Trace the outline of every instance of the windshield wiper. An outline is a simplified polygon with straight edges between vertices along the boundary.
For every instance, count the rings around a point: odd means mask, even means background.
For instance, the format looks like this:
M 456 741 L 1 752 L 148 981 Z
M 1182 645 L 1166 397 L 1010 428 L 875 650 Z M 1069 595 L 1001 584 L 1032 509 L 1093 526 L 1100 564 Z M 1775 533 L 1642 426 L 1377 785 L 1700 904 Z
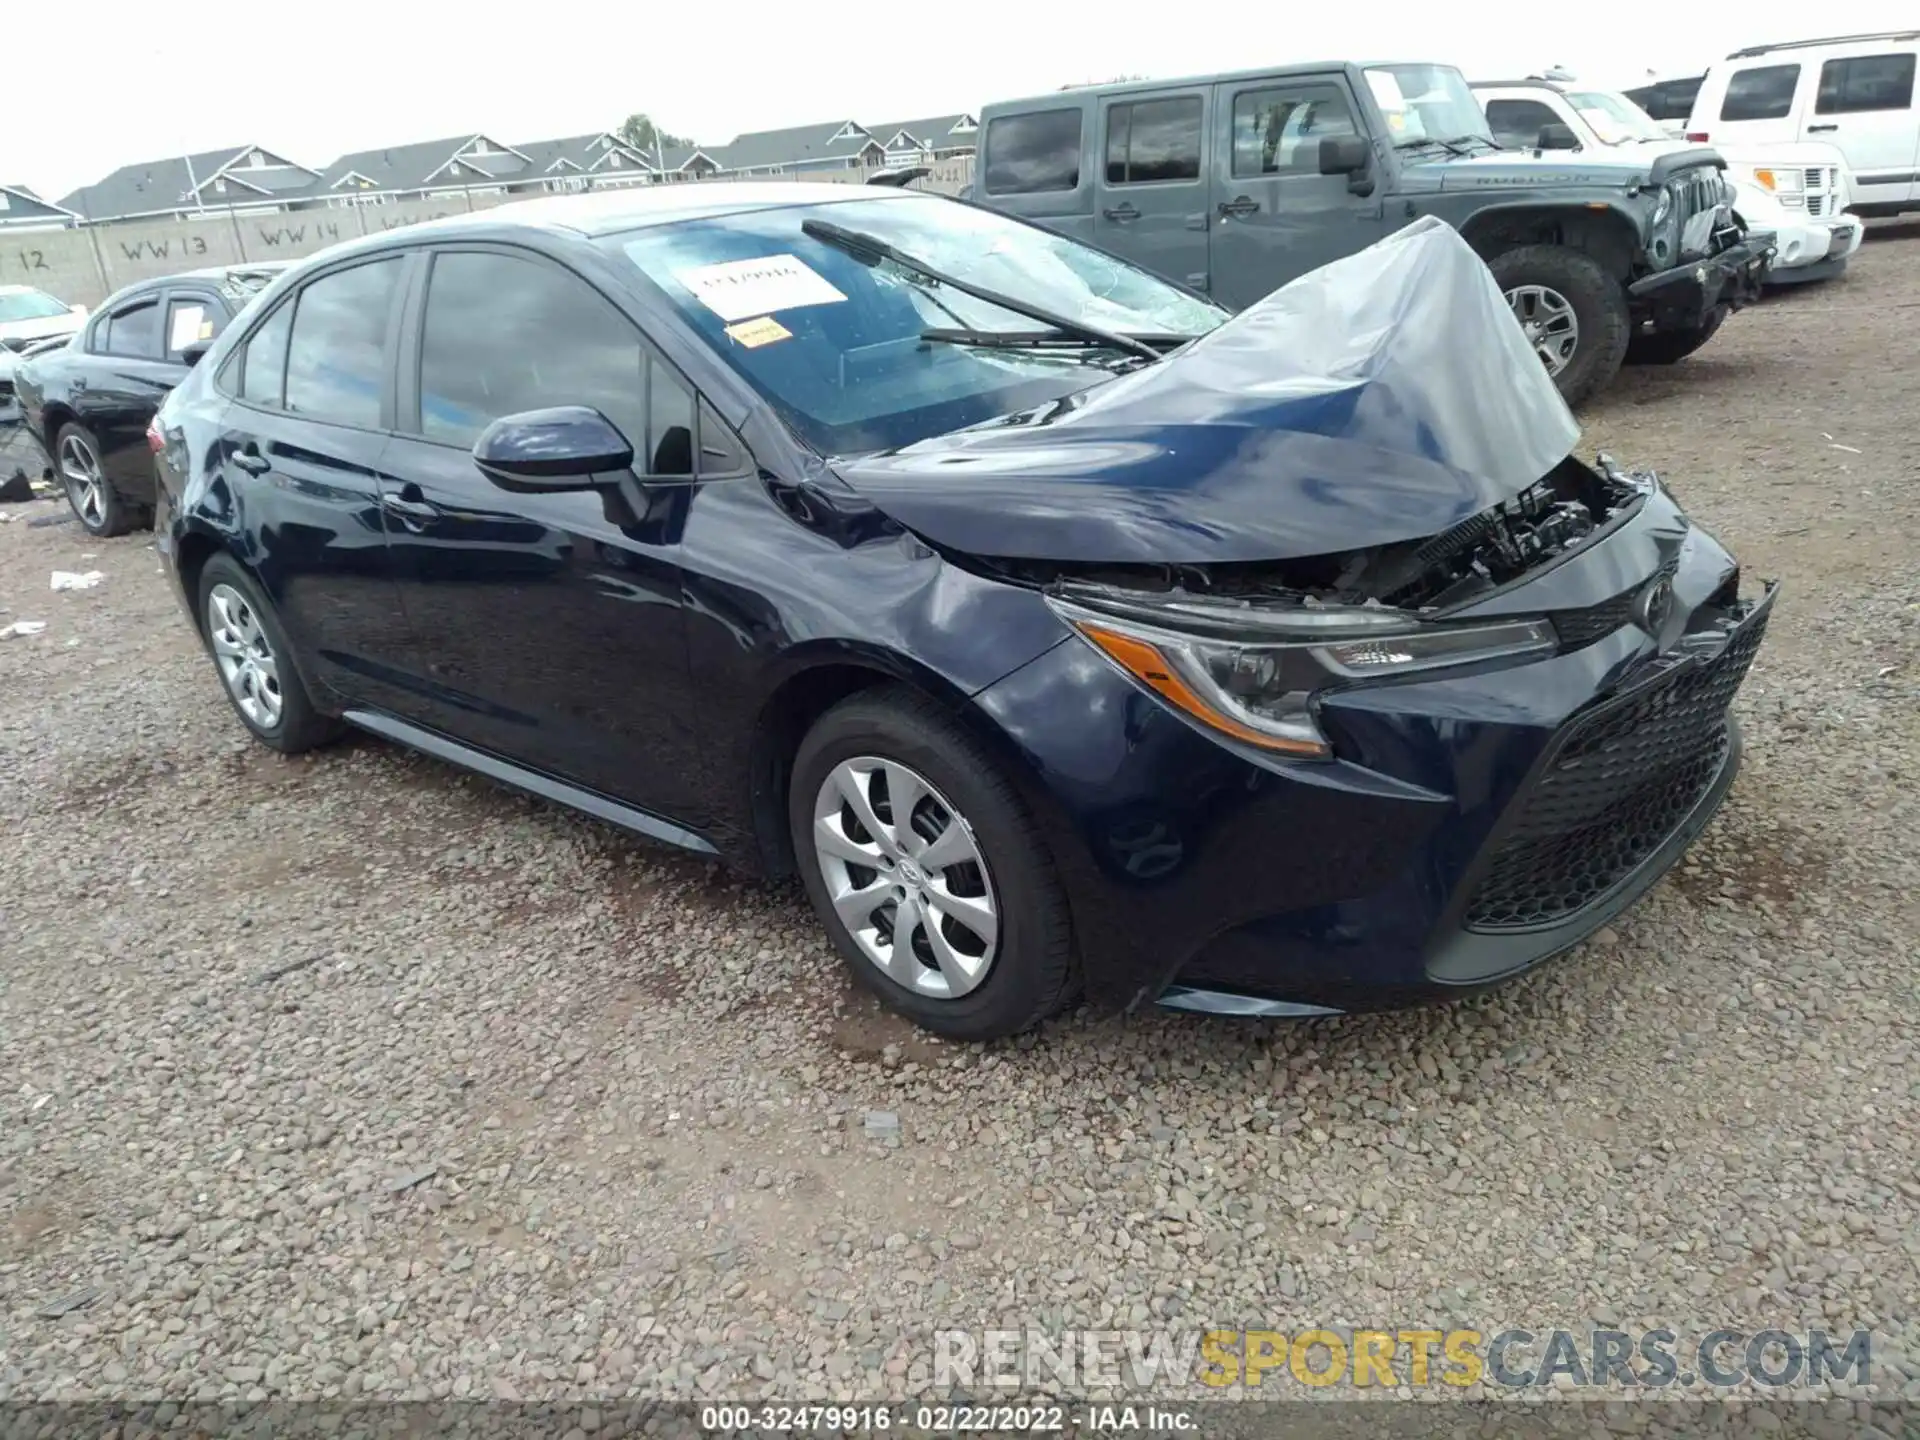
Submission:
M 1435 146 L 1441 148 L 1451 155 L 1462 156 L 1471 153 L 1459 146 L 1458 142 L 1434 137 L 1421 137 L 1395 142 L 1395 150 L 1406 150 L 1429 146 Z
M 1160 352 L 1147 342 L 1064 317 L 1048 310 L 957 279 L 901 251 L 879 237 L 816 219 L 803 220 L 802 231 L 810 237 L 842 250 L 866 264 L 885 259 L 934 283 L 951 287 L 958 292 L 1041 323 L 1063 336 L 1078 337 L 1079 341 L 1124 351 L 1149 360 L 1159 360 Z M 984 335 L 992 332 L 960 332 Z
M 1470 146 L 1476 144 L 1486 146 L 1489 150 L 1497 151 L 1502 148 L 1497 142 L 1486 136 L 1475 134 L 1465 134 L 1452 138 L 1445 143 L 1458 146 Z
M 959 328 L 938 328 L 923 330 L 920 337 L 924 341 L 978 346 L 984 348 L 1060 349 L 1083 349 L 1091 345 L 1108 343 L 1057 331 L 988 331 L 969 327 Z M 1168 333 L 1129 333 L 1126 338 L 1136 340 L 1151 348 L 1159 355 L 1191 342 L 1196 336 Z

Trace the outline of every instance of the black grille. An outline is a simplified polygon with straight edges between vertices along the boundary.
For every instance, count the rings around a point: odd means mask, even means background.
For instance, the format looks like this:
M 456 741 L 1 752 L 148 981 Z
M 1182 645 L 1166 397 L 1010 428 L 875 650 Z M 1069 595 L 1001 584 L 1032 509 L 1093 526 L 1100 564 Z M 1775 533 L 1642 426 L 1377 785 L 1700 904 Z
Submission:
M 1604 897 L 1633 873 L 1682 823 L 1725 765 L 1729 743 L 1726 711 L 1764 636 L 1764 614 L 1742 628 L 1712 661 L 1680 664 L 1666 677 L 1608 703 L 1572 723 L 1498 844 L 1467 910 L 1466 928 L 1481 931 L 1526 929 L 1558 922 Z

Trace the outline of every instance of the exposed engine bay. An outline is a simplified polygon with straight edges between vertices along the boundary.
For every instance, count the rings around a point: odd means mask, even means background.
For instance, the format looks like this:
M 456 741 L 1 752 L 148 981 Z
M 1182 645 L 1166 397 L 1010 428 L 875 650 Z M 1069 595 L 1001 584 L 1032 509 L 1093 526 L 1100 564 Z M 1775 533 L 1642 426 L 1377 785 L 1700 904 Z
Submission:
M 1442 611 L 1476 599 L 1579 547 L 1624 514 L 1651 489 L 1652 477 L 1620 469 L 1604 454 L 1590 466 L 1570 456 L 1521 494 L 1428 539 L 1275 562 L 1115 567 L 1000 560 L 987 563 L 1005 578 L 1030 585 L 1140 592 L 1387 606 L 1415 613 Z

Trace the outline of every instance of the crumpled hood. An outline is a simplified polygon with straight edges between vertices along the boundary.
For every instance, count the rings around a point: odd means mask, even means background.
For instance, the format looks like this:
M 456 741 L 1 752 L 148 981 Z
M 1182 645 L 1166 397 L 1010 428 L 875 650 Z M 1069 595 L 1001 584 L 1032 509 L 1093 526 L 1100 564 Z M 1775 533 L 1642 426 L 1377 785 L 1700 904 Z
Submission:
M 86 316 L 66 314 L 60 315 L 0 323 L 0 341 L 10 347 L 34 341 L 71 335 L 83 327 L 86 322 Z
M 1174 355 L 1060 403 L 872 457 L 835 462 L 835 469 L 857 493 L 935 545 L 984 556 L 1082 563 L 1200 564 L 1296 558 L 1431 536 L 1528 488 L 1570 453 L 1579 431 L 1483 263 L 1451 226 L 1427 216 L 1371 247 L 1299 278 Z

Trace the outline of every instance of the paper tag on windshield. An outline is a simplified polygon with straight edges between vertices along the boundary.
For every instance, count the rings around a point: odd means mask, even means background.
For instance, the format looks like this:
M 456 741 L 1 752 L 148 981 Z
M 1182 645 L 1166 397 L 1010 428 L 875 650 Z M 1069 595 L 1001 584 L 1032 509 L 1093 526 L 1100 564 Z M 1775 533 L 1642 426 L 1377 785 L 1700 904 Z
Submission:
M 200 339 L 205 312 L 202 306 L 190 305 L 175 310 L 172 316 L 169 350 L 178 351 Z
M 770 316 L 755 319 L 726 326 L 726 334 L 737 343 L 746 348 L 754 348 L 791 337 L 791 332 Z
M 677 272 L 675 278 L 704 305 L 729 323 L 744 320 L 781 310 L 844 302 L 846 296 L 794 255 L 778 255 L 698 267 Z
M 1390 112 L 1404 112 L 1408 106 L 1395 76 L 1388 71 L 1369 69 L 1365 73 L 1371 91 L 1383 111 Z

